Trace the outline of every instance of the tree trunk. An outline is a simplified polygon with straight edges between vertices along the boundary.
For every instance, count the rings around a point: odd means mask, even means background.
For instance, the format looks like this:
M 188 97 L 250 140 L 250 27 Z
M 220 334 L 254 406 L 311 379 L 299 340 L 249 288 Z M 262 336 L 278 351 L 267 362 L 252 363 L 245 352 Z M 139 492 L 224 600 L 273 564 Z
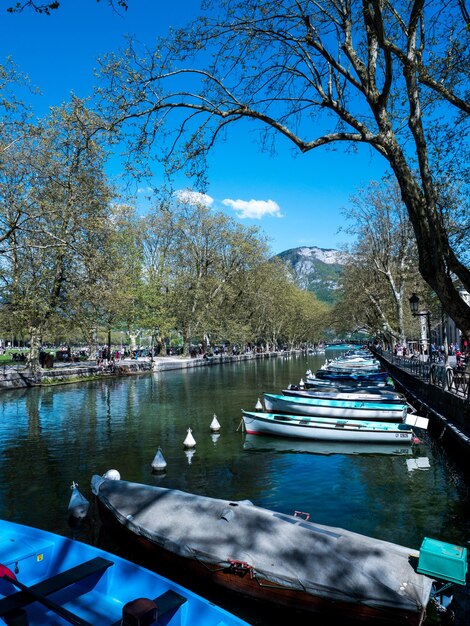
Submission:
M 39 371 L 40 367 L 39 358 L 39 354 L 41 342 L 41 334 L 40 329 L 32 325 L 29 329 L 30 343 L 30 347 L 26 362 L 27 366 L 33 372 Z
M 402 199 L 407 208 L 416 238 L 419 257 L 419 268 L 421 276 L 436 294 L 448 315 L 452 318 L 464 335 L 470 335 L 470 308 L 460 296 L 459 289 L 455 282 L 454 272 L 462 279 L 468 278 L 469 272 L 456 258 L 450 246 L 447 232 L 439 217 L 436 207 L 430 205 L 432 199 L 426 198 L 413 176 L 398 146 L 389 146 L 389 160 L 400 187 Z M 462 281 L 467 288 L 469 283 Z

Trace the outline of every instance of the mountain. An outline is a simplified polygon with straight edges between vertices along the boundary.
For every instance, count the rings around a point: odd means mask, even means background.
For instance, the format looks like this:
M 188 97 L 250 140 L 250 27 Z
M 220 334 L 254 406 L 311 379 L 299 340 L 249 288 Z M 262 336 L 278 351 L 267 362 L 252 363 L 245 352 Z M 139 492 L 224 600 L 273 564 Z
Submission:
M 320 301 L 330 304 L 336 303 L 339 283 L 347 257 L 345 253 L 332 249 L 324 249 L 316 247 L 299 247 L 282 252 L 277 255 L 293 272 L 296 283 L 300 288 L 313 292 Z

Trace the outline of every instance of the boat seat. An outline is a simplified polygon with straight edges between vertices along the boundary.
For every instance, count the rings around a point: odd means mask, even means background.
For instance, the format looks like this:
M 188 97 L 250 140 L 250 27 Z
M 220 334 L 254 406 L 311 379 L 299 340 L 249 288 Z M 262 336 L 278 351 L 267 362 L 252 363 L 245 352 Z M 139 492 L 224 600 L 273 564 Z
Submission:
M 80 564 L 31 586 L 30 589 L 37 594 L 44 596 L 50 595 L 71 585 L 81 581 L 94 574 L 102 574 L 114 563 L 110 560 L 99 557 L 95 558 Z M 7 597 L 0 599 L 0 618 L 8 614 L 36 601 L 27 591 L 18 591 Z
M 153 601 L 157 606 L 157 619 L 156 626 L 167 626 L 177 611 L 187 600 L 185 597 L 171 590 L 168 590 L 159 596 L 153 599 Z M 121 626 L 122 621 L 119 620 L 111 626 Z

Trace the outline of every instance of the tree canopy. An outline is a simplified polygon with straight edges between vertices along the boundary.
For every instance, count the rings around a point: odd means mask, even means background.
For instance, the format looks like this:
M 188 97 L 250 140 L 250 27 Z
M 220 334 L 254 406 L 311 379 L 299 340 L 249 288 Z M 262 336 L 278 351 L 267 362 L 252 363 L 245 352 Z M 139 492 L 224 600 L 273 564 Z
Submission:
M 158 137 L 159 155 L 170 169 L 188 166 L 191 174 L 204 180 L 207 151 L 222 137 L 228 125 L 247 118 L 261 130 L 261 144 L 266 147 L 272 139 L 271 132 L 280 133 L 302 152 L 340 143 L 368 145 L 385 159 L 397 182 L 417 241 L 420 273 L 465 335 L 470 335 L 470 308 L 460 296 L 456 280 L 470 292 L 470 270 L 456 250 L 454 233 L 449 230 L 448 180 L 457 180 L 465 190 L 468 183 L 468 125 L 470 109 L 468 94 L 470 32 L 458 2 L 407 0 L 268 0 L 259 3 L 248 0 L 205 1 L 205 13 L 199 20 L 161 40 L 154 51 L 140 53 L 133 43 L 124 56 L 109 56 L 102 70 L 107 79 L 99 91 L 106 102 L 109 125 L 114 128 L 133 121 L 128 135 L 136 141 L 132 154 L 142 157 Z

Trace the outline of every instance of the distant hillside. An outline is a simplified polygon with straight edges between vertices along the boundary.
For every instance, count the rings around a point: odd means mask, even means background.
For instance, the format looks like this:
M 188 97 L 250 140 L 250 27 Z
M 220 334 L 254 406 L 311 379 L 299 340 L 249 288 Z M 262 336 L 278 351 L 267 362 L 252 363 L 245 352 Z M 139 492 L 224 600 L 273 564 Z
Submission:
M 277 256 L 282 259 L 293 271 L 296 283 L 300 288 L 313 292 L 319 300 L 329 304 L 336 303 L 338 285 L 347 257 L 344 253 L 333 249 L 324 249 L 316 247 L 300 247 L 281 252 Z

